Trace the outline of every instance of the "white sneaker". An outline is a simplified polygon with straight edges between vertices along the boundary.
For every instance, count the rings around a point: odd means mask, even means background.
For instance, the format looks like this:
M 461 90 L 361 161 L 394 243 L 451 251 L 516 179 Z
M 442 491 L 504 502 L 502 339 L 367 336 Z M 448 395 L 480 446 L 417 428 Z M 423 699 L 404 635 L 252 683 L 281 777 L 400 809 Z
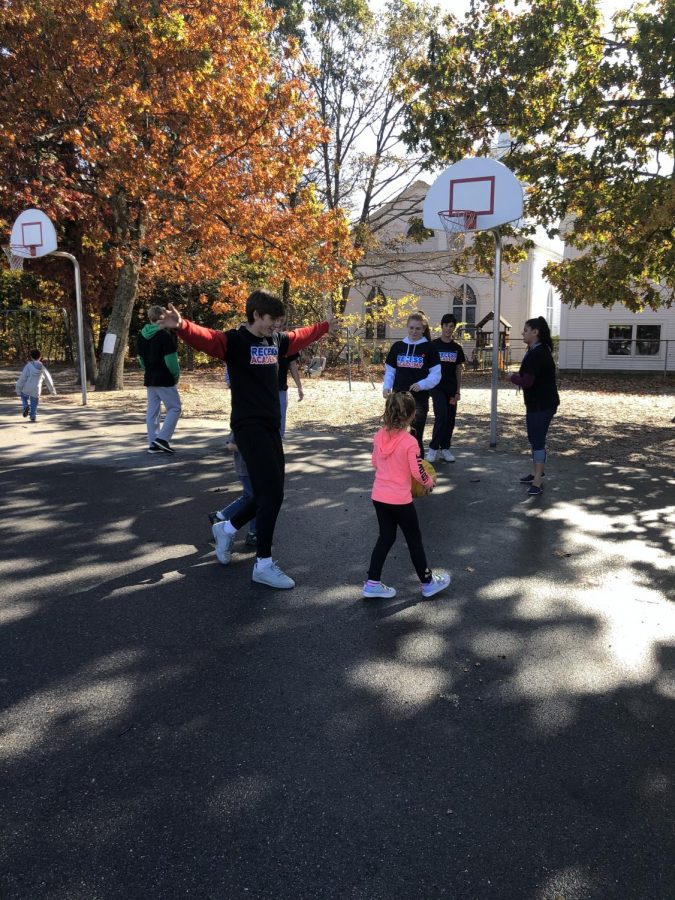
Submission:
M 364 599 L 373 598 L 391 598 L 396 596 L 396 589 L 392 587 L 387 586 L 381 582 L 374 584 L 369 584 L 365 581 L 362 591 L 362 596 Z
M 434 450 L 435 449 L 428 448 L 425 455 L 426 460 L 432 463 L 436 461 L 438 455 L 438 451 Z
M 262 569 L 254 564 L 251 581 L 279 589 L 290 589 L 295 587 L 295 582 L 280 569 L 275 561 L 272 564 Z
M 225 522 L 217 522 L 212 527 L 212 532 L 215 543 L 215 550 L 218 561 L 223 565 L 228 565 L 231 560 L 231 553 L 235 538 L 235 534 L 228 534 L 225 530 Z
M 442 449 L 440 452 L 441 458 L 445 461 L 450 463 L 455 462 L 455 458 L 449 449 Z
M 430 582 L 421 586 L 421 592 L 423 597 L 428 599 L 429 598 L 448 587 L 451 582 L 451 577 L 449 573 L 441 571 L 433 575 Z

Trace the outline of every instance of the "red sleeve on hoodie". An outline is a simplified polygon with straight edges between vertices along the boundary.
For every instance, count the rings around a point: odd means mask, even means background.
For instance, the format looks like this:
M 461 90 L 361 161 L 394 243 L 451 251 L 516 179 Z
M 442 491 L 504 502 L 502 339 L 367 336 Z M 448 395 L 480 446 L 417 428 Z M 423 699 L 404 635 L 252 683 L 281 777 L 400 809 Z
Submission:
M 198 325 L 184 318 L 177 333 L 185 343 L 215 358 L 226 360 L 227 356 L 227 337 L 225 333 Z
M 287 333 L 289 340 L 289 345 L 285 355 L 287 357 L 297 352 L 312 343 L 318 340 L 324 335 L 328 333 L 328 322 L 322 322 L 317 324 L 296 329 Z

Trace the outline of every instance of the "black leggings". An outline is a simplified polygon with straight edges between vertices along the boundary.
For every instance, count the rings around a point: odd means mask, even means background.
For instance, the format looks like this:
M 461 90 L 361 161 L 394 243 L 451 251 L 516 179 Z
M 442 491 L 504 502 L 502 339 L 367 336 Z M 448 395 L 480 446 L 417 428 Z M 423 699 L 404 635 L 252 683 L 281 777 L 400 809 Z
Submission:
M 455 423 L 457 408 L 457 404 L 449 405 L 450 395 L 443 390 L 434 389 L 431 393 L 435 420 L 431 440 L 429 444 L 431 450 L 450 449 Z
M 257 557 L 266 558 L 272 556 L 272 542 L 276 522 L 284 497 L 285 462 L 282 442 L 278 426 L 255 423 L 233 428 L 235 442 L 247 466 L 254 495 L 243 508 L 232 517 L 231 523 L 237 530 L 255 517 L 257 528 Z
M 380 581 L 385 560 L 396 539 L 397 527 L 403 532 L 416 573 L 422 583 L 428 583 L 431 579 L 432 573 L 428 567 L 416 511 L 413 503 L 401 505 L 389 504 L 373 500 L 379 526 L 379 536 L 372 553 L 368 575 L 369 580 Z

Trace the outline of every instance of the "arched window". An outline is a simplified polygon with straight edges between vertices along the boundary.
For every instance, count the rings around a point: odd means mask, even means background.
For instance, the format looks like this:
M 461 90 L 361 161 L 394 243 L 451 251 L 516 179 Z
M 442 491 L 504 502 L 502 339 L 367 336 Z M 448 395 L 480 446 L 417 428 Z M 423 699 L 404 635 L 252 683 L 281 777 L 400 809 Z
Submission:
M 464 283 L 455 290 L 453 299 L 452 312 L 458 322 L 465 323 L 466 329 L 473 338 L 475 334 L 476 312 L 477 302 L 475 293 L 469 285 Z
M 386 304 L 386 298 L 380 288 L 372 288 L 368 296 L 364 307 L 365 321 L 365 338 L 368 340 L 386 340 L 386 324 L 383 309 Z
M 554 300 L 553 289 L 549 288 L 547 295 L 546 302 L 546 306 L 545 317 L 550 329 L 553 331 L 554 329 L 554 324 L 553 320 L 554 314 Z

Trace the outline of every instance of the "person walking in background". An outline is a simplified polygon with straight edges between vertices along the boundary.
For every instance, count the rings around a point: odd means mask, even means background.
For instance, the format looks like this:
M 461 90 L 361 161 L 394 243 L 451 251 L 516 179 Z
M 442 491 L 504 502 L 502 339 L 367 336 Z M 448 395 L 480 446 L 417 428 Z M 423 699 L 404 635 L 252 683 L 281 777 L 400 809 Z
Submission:
M 441 337 L 431 342 L 437 348 L 441 365 L 441 381 L 431 392 L 434 414 L 434 426 L 427 456 L 428 462 L 435 462 L 438 456 L 446 462 L 455 462 L 455 458 L 450 449 L 456 419 L 457 405 L 460 400 L 460 391 L 462 367 L 466 360 L 464 352 L 460 344 L 452 339 L 457 324 L 455 316 L 449 313 L 441 318 Z
M 441 366 L 437 350 L 431 343 L 428 319 L 422 311 L 418 310 L 409 316 L 407 322 L 407 336 L 392 345 L 386 358 L 383 388 L 383 395 L 386 399 L 391 392 L 408 391 L 412 393 L 415 401 L 416 413 L 412 430 L 418 443 L 420 457 L 424 458 L 423 435 L 428 413 L 430 391 L 441 381 Z
M 225 452 L 232 453 L 234 469 L 242 486 L 243 491 L 241 495 L 226 507 L 222 509 L 209 514 L 209 519 L 211 526 L 230 519 L 238 512 L 244 508 L 253 495 L 253 489 L 246 464 L 234 441 L 234 437 L 231 432 L 225 443 Z M 256 523 L 255 518 L 248 522 L 248 531 L 245 541 L 245 547 L 257 547 Z
M 30 358 L 24 367 L 15 385 L 16 394 L 21 398 L 23 417 L 30 416 L 30 421 L 35 423 L 37 415 L 37 409 L 42 391 L 43 382 L 47 384 L 48 389 L 53 396 L 57 394 L 51 375 L 41 361 L 41 351 L 36 348 L 29 351 Z
M 335 320 L 284 332 L 277 331 L 285 317 L 285 306 L 278 297 L 257 289 L 246 300 L 246 323 L 224 332 L 203 327 L 187 320 L 171 304 L 160 320 L 161 327 L 177 329 L 179 337 L 191 346 L 227 363 L 231 392 L 231 426 L 236 444 L 247 467 L 254 495 L 243 508 L 229 519 L 212 527 L 218 561 L 224 565 L 229 564 L 237 530 L 255 517 L 257 528 L 257 557 L 252 574 L 252 581 L 275 588 L 290 589 L 296 584 L 272 558 L 272 544 L 276 522 L 284 497 L 285 460 L 280 432 L 280 403 L 278 379 L 278 358 L 293 355 L 339 326 Z
M 521 483 L 529 485 L 528 494 L 534 496 L 539 495 L 543 492 L 542 483 L 546 458 L 546 438 L 549 427 L 560 403 L 556 382 L 555 363 L 552 354 L 553 345 L 548 324 L 543 317 L 526 320 L 522 334 L 523 340 L 528 348 L 521 364 L 519 373 L 505 376 L 510 382 L 522 388 L 526 410 L 526 424 L 528 440 L 532 450 L 532 472 L 520 479 Z
M 137 359 L 144 372 L 144 384 L 147 390 L 147 403 L 146 418 L 148 438 L 148 453 L 154 454 L 175 452 L 170 443 L 181 413 L 181 404 L 177 385 L 180 375 L 177 351 L 177 339 L 175 334 L 160 327 L 158 323 L 165 311 L 163 307 L 155 305 L 148 308 L 147 313 L 148 322 L 142 329 L 137 342 Z M 164 422 L 159 430 L 162 403 L 165 409 Z
M 367 579 L 363 585 L 362 598 L 387 598 L 396 596 L 396 589 L 381 583 L 382 570 L 388 554 L 395 541 L 398 527 L 403 532 L 413 564 L 421 584 L 421 593 L 424 598 L 430 598 L 447 587 L 452 579 L 447 572 L 433 573 L 428 566 L 418 520 L 411 493 L 412 478 L 421 484 L 430 492 L 433 488 L 433 482 L 421 464 L 417 443 L 408 431 L 416 415 L 416 401 L 409 392 L 392 392 L 387 397 L 383 419 L 383 426 L 375 435 L 372 456 L 375 478 L 371 496 L 378 520 L 379 535 L 371 556 Z
M 290 374 L 297 388 L 299 402 L 303 400 L 304 396 L 298 365 L 298 360 L 300 356 L 299 352 L 287 357 L 280 357 L 278 378 L 281 418 L 280 431 L 282 439 L 285 435 L 286 425 L 286 419 L 288 404 L 288 374 Z

